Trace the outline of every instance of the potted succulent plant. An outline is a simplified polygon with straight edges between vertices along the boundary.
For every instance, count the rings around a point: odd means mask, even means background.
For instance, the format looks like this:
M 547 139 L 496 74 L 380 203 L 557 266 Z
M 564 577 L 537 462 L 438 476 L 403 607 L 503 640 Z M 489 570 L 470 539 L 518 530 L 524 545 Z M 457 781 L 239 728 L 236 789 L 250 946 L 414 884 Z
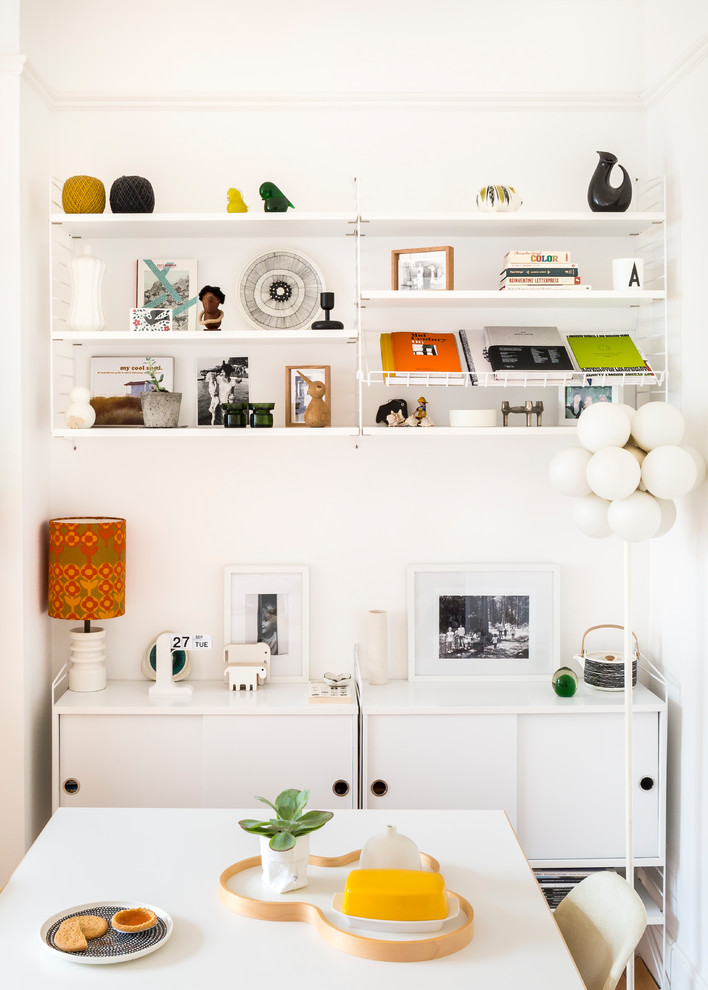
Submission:
M 146 358 L 146 376 L 150 386 L 148 391 L 143 392 L 140 396 L 144 426 L 152 428 L 173 428 L 178 426 L 179 416 L 182 394 L 178 392 L 170 392 L 164 385 L 164 375 L 160 370 L 153 358 Z
M 304 813 L 309 796 L 309 790 L 287 789 L 279 794 L 273 803 L 263 797 L 255 796 L 257 800 L 267 805 L 275 811 L 276 817 L 265 821 L 250 819 L 240 820 L 238 824 L 247 832 L 260 836 L 261 858 L 264 882 L 280 893 L 308 885 L 307 868 L 309 857 L 309 834 L 325 825 L 333 816 L 332 812 L 312 810 Z

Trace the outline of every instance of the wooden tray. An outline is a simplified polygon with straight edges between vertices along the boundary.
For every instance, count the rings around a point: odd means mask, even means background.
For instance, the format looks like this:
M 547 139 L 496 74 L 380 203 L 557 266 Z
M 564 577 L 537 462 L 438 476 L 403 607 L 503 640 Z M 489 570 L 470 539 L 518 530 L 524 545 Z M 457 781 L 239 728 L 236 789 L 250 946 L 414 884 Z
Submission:
M 356 956 L 382 961 L 405 962 L 430 960 L 455 953 L 472 941 L 474 930 L 474 911 L 469 902 L 459 894 L 455 894 L 459 901 L 463 923 L 454 930 L 431 937 L 401 941 L 365 936 L 336 927 L 317 905 L 302 901 L 269 901 L 247 896 L 230 889 L 229 882 L 234 876 L 261 865 L 260 855 L 239 861 L 222 872 L 220 879 L 220 900 L 229 910 L 247 917 L 270 921 L 300 921 L 313 925 L 325 941 L 336 949 Z M 309 856 L 309 865 L 321 867 L 341 867 L 355 862 L 359 859 L 360 849 L 337 857 Z M 422 852 L 421 857 L 426 866 L 436 872 L 440 872 L 437 860 Z

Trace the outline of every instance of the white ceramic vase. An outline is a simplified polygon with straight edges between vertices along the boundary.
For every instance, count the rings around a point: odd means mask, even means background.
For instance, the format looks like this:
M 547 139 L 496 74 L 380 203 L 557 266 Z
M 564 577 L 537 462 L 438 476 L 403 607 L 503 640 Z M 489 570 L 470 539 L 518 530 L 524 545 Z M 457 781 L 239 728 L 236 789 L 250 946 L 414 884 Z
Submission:
M 269 837 L 259 836 L 263 882 L 278 893 L 282 893 L 307 886 L 308 882 L 307 870 L 309 859 L 309 834 L 296 838 L 294 847 L 284 851 L 277 851 L 270 848 L 269 843 Z
M 73 259 L 70 264 L 72 280 L 71 302 L 67 319 L 67 326 L 69 330 L 80 332 L 93 332 L 101 330 L 105 327 L 105 322 L 102 307 L 101 291 L 103 275 L 106 267 L 105 262 L 94 255 L 93 250 L 89 245 L 85 245 L 81 255 Z
M 421 870 L 420 854 L 417 846 L 409 837 L 399 834 L 395 826 L 387 825 L 384 832 L 371 837 L 362 847 L 359 863 L 359 869 L 388 869 Z

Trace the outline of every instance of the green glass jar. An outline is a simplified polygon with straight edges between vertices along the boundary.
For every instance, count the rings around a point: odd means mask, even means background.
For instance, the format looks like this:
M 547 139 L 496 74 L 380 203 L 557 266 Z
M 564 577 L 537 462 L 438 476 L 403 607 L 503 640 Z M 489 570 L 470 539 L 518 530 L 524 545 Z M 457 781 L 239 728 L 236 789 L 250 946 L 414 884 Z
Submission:
M 559 697 L 572 697 L 576 693 L 578 682 L 577 674 L 570 667 L 562 667 L 555 671 L 552 678 L 552 685 L 555 692 Z
M 250 415 L 250 426 L 253 428 L 273 428 L 273 410 L 276 403 L 249 403 Z
M 248 424 L 248 404 L 244 402 L 236 403 L 222 403 L 221 407 L 222 411 L 224 428 L 246 428 Z

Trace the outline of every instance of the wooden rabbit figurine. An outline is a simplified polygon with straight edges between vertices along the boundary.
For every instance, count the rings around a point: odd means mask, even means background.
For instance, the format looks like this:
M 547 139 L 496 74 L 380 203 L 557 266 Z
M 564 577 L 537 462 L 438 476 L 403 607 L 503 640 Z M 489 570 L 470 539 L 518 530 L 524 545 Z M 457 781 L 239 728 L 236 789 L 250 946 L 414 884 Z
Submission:
M 331 415 L 329 407 L 325 399 L 326 387 L 324 382 L 310 380 L 303 373 L 298 371 L 298 375 L 308 384 L 308 394 L 311 398 L 305 410 L 304 421 L 306 426 L 316 428 L 327 427 L 331 426 Z

